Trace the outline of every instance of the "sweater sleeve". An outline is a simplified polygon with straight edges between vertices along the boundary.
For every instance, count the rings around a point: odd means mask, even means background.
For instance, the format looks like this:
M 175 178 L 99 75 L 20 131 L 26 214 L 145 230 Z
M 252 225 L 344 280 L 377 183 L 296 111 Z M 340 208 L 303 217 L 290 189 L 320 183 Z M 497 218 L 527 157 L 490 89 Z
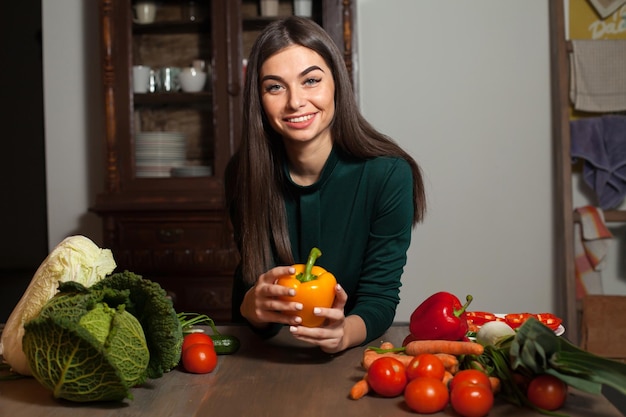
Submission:
M 364 320 L 367 330 L 365 344 L 381 336 L 392 325 L 400 298 L 401 278 L 407 258 L 406 254 L 410 244 L 413 216 L 413 197 L 412 172 L 407 162 L 396 158 L 392 164 L 381 165 L 385 172 L 379 172 L 374 176 L 382 179 L 375 184 L 378 188 L 365 256 L 356 296 L 357 300 L 355 306 L 349 313 L 358 315 Z

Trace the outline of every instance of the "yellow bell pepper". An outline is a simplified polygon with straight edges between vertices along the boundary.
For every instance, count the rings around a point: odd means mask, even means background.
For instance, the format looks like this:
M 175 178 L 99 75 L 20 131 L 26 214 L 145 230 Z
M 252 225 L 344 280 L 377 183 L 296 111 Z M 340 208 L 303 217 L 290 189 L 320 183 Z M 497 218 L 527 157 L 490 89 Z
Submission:
M 277 284 L 292 288 L 296 291 L 295 296 L 288 296 L 280 297 L 280 299 L 285 301 L 300 302 L 303 306 L 302 311 L 285 311 L 284 314 L 299 316 L 303 319 L 301 325 L 308 327 L 320 327 L 326 318 L 314 315 L 313 311 L 314 307 L 330 308 L 334 302 L 335 296 L 335 287 L 337 282 L 333 274 L 318 266 L 313 265 L 321 253 L 320 249 L 313 247 L 306 264 L 294 264 L 295 274 L 285 276 L 278 279 Z

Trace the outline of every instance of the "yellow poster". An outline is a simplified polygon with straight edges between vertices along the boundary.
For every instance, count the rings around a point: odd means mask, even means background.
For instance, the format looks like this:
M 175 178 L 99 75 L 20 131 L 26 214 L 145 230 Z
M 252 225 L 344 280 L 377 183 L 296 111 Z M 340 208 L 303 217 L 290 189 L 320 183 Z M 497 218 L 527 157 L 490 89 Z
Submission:
M 603 19 L 599 15 L 593 7 L 589 0 L 569 0 L 569 35 L 570 39 L 626 39 L 626 3 L 618 8 L 615 12 Z

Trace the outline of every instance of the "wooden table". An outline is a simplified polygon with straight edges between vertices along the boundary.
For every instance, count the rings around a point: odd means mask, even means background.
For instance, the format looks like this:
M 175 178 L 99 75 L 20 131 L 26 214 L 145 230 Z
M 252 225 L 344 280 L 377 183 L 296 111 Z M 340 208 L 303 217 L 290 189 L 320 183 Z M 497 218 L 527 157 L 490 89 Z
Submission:
M 356 348 L 338 355 L 326 355 L 316 348 L 299 344 L 286 331 L 270 341 L 262 341 L 243 326 L 220 327 L 222 333 L 236 335 L 243 342 L 240 351 L 231 356 L 220 356 L 217 368 L 211 374 L 195 375 L 176 370 L 133 390 L 134 399 L 119 403 L 94 403 L 82 404 L 55 400 L 50 393 L 32 378 L 0 382 L 0 416 L 31 417 L 166 417 L 207 417 L 211 416 L 230 417 L 323 417 L 416 416 L 405 405 L 402 398 L 383 398 L 368 396 L 356 401 L 348 399 L 349 388 L 365 373 L 360 364 L 363 348 Z M 618 417 L 623 416 L 606 398 L 579 392 L 571 392 L 562 411 L 573 417 Z M 519 408 L 497 400 L 488 417 L 505 417 L 542 416 L 530 410 Z M 406 326 L 394 326 L 383 338 L 399 345 L 408 331 Z M 434 416 L 455 416 L 454 412 L 448 408 Z

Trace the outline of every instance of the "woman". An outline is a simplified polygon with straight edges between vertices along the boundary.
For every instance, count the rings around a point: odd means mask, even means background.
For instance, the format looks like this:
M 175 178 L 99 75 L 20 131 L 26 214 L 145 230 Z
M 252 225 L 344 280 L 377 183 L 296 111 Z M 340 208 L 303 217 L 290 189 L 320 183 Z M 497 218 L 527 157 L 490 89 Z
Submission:
M 285 324 L 296 338 L 319 346 L 325 352 L 334 353 L 368 342 L 384 333 L 392 323 L 399 300 L 399 288 L 413 226 L 422 219 L 425 211 L 425 198 L 421 172 L 415 161 L 393 141 L 373 128 L 359 112 L 342 55 L 325 31 L 309 19 L 291 17 L 270 24 L 257 39 L 249 56 L 244 94 L 242 143 L 229 164 L 226 175 L 227 201 L 241 260 L 233 283 L 233 318 L 246 320 L 257 332 L 270 337 Z M 316 262 L 337 277 L 336 297 L 332 308 L 320 308 L 315 312 L 326 320 L 318 329 L 299 326 L 301 318 L 280 312 L 301 310 L 299 303 L 281 301 L 276 297 L 293 295 L 293 290 L 274 284 L 279 277 L 293 273 L 293 263 L 305 263 L 311 247 L 319 247 L 324 255 Z

